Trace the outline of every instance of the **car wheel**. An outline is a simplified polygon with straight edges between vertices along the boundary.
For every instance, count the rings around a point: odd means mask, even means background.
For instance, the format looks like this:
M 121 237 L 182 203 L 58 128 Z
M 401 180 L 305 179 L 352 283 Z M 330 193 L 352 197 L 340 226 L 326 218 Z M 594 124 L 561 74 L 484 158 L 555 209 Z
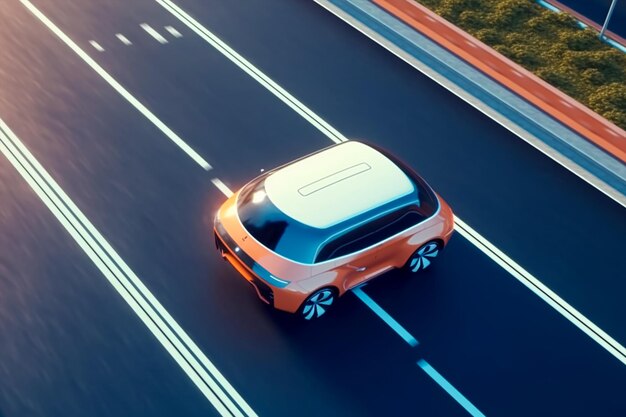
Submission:
M 437 256 L 440 250 L 440 246 L 436 241 L 431 241 L 419 247 L 414 253 L 407 262 L 406 267 L 408 270 L 414 273 L 424 269 L 428 267 Z
M 322 288 L 310 295 L 304 302 L 300 311 L 301 317 L 306 320 L 316 319 L 322 316 L 333 304 L 336 298 L 336 292 L 330 288 Z

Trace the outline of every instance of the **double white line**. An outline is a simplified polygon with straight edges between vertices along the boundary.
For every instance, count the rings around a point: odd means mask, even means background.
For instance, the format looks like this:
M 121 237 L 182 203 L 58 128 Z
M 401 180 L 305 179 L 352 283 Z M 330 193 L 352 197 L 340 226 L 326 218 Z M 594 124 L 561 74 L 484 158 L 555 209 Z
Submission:
M 258 416 L 163 307 L 130 268 L 58 185 L 5 123 L 0 118 L 0 150 L 7 158 L 111 284 L 211 403 L 222 416 L 243 417 Z
M 170 0 L 154 0 L 160 5 L 218 51 L 287 105 L 334 142 L 338 143 L 348 140 L 342 134 L 300 101 L 266 75 L 196 20 Z

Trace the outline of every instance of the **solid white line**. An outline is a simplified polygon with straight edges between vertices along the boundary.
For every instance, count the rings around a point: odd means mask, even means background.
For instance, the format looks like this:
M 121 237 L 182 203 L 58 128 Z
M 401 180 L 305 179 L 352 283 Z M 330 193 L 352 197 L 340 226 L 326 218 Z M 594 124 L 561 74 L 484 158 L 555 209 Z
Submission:
M 87 54 L 72 40 L 44 15 L 28 0 L 20 0 L 21 3 L 51 31 L 70 48 L 114 89 L 151 122 L 166 136 L 184 152 L 203 168 L 207 171 L 211 169 L 211 165 L 205 160 L 145 106 L 131 94 L 118 82 L 109 74 L 94 60 Z
M 234 396 L 229 397 L 224 391 L 234 390 L 219 372 L 161 305 L 72 201 L 39 163 L 7 125 L 0 118 L 0 149 L 79 245 L 128 304 L 206 397 L 223 416 L 244 416 L 240 410 L 244 410 L 249 417 L 256 415 L 240 397 Z M 204 369 L 198 360 L 205 364 Z
M 170 34 L 176 38 L 181 38 L 182 36 L 182 34 L 173 27 L 171 26 L 165 26 L 165 28 Z
M 221 180 L 217 178 L 214 178 L 210 181 L 227 197 L 229 197 L 233 195 L 233 193 L 230 189 L 230 188 L 225 185 Z
M 129 46 L 127 45 L 132 45 L 132 42 L 127 39 L 123 34 L 119 33 L 115 35 L 123 44 Z
M 146 23 L 143 23 L 139 26 L 143 29 L 150 35 L 160 43 L 163 44 L 168 43 L 168 41 L 154 29 Z
M 302 103 L 253 65 L 211 32 L 176 5 L 171 0 L 154 0 L 159 4 L 217 50 L 291 108 L 333 141 L 337 143 L 347 140 L 344 136 L 310 109 Z
M 555 293 L 530 273 L 523 268 L 459 218 L 455 216 L 456 231 L 514 277 L 518 280 L 558 312 L 619 360 L 626 365 L 626 348 L 619 343 Z
M 89 42 L 96 50 L 100 52 L 104 52 L 105 50 L 100 44 L 93 40 L 89 41 Z

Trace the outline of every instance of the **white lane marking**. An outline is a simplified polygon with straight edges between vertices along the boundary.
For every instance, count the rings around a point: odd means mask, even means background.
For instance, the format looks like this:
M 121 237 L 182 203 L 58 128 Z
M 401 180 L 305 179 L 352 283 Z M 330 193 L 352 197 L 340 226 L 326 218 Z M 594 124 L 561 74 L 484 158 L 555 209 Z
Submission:
M 218 178 L 214 178 L 210 181 L 227 197 L 231 197 L 233 194 L 229 187 L 228 187 Z
M 619 360 L 626 365 L 626 348 L 619 343 L 555 293 L 538 279 L 523 268 L 459 218 L 455 216 L 456 231 L 490 258 L 533 292 L 558 312 Z
M 127 45 L 132 45 L 132 42 L 122 34 L 121 33 L 118 33 L 115 35 L 124 45 L 129 46 Z
M 556 151 L 536 136 L 508 119 L 444 77 L 383 37 L 362 23 L 345 13 L 331 2 L 327 0 L 313 0 L 318 4 L 405 62 L 410 65 L 435 82 L 506 129 L 520 138 L 533 147 L 619 204 L 626 207 L 626 196 L 566 156 Z M 434 19 L 427 16 L 428 20 L 434 21 Z M 619 164 L 616 159 L 614 164 Z M 581 146 L 575 146 L 578 150 Z M 587 155 L 587 151 L 581 151 Z
M 188 14 L 169 0 L 154 0 L 193 31 L 204 40 L 216 49 L 241 69 L 309 122 L 334 142 L 337 143 L 347 140 L 344 136 L 310 109 L 262 72 Z
M 176 145 L 204 169 L 208 171 L 211 169 L 211 165 L 195 151 L 182 139 L 166 125 L 144 105 L 131 94 L 73 41 L 42 13 L 28 0 L 20 0 L 20 2 L 52 32 L 70 48 L 114 89 L 151 122 Z
M 99 52 L 104 52 L 105 50 L 99 43 L 93 40 L 90 40 L 89 43 Z
M 154 29 L 146 23 L 143 23 L 139 26 L 160 43 L 163 44 L 168 43 L 168 41 Z
M 254 412 L 150 292 L 136 275 L 35 158 L 4 122 L 0 118 L 0 150 L 13 165 L 113 286 L 205 396 L 223 416 L 257 416 Z
M 182 34 L 172 26 L 165 26 L 165 28 L 170 34 L 176 38 L 181 38 L 182 36 Z
M 471 415 L 474 417 L 485 417 L 485 415 L 479 410 L 463 395 L 424 359 L 420 359 L 417 363 L 419 367 L 453 398 Z
M 412 347 L 416 347 L 418 345 L 418 341 L 402 326 L 368 295 L 363 291 L 361 287 L 357 287 L 351 290 L 359 299 L 377 315 L 390 327 Z

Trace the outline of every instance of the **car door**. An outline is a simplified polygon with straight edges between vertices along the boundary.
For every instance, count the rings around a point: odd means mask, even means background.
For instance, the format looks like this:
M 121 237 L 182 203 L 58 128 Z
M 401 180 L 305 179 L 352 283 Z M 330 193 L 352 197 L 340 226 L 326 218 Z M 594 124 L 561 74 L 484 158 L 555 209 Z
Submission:
M 356 255 L 347 257 L 346 259 L 338 260 L 335 269 L 342 278 L 343 284 L 346 290 L 353 288 L 380 274 L 377 257 L 375 253 L 365 250 Z
M 335 259 L 335 268 L 345 289 L 350 289 L 396 266 L 399 256 L 404 259 L 409 256 L 404 245 L 403 233 L 419 222 L 423 218 L 409 206 L 388 214 L 380 216 L 363 224 L 328 243 L 320 252 L 320 257 L 328 259 Z

